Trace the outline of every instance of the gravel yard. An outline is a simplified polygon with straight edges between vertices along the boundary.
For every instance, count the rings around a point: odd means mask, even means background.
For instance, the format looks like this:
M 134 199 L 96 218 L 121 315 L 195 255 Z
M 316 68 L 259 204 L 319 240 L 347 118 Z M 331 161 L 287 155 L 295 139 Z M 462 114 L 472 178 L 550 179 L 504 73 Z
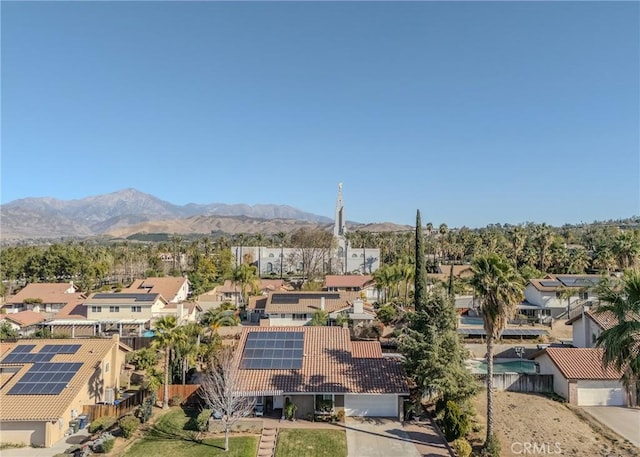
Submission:
M 501 443 L 502 455 L 506 457 L 526 455 L 601 456 L 605 457 L 636 456 L 640 454 L 640 450 L 609 430 L 603 427 L 580 410 L 540 395 L 509 392 L 495 392 L 494 426 Z M 474 400 L 479 422 L 484 426 L 478 434 L 472 445 L 480 444 L 484 438 L 486 419 L 486 393 L 482 392 Z

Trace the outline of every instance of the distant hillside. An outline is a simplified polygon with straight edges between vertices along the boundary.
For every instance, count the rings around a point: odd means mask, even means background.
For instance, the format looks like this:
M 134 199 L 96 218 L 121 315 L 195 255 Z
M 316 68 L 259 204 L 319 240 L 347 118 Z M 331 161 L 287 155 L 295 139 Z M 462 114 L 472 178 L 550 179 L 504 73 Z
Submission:
M 333 221 L 329 218 L 302 211 L 287 205 L 273 205 L 263 204 L 251 206 L 244 204 L 231 205 L 221 203 L 176 205 L 131 188 L 117 192 L 68 201 L 51 198 L 27 198 L 0 205 L 0 233 L 3 242 L 36 239 L 73 238 L 106 235 L 117 237 L 127 237 L 135 234 L 164 233 L 189 234 L 219 232 L 231 234 L 238 233 L 275 233 L 280 231 L 289 232 L 301 227 L 329 228 Z M 389 223 L 364 225 L 350 222 L 349 228 L 373 231 L 406 230 L 410 227 Z

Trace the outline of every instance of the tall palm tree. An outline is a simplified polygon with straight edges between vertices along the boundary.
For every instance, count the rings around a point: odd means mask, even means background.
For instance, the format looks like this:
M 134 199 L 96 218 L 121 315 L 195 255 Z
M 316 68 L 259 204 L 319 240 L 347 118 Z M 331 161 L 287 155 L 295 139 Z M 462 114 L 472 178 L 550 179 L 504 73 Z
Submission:
M 280 250 L 280 279 L 284 278 L 283 277 L 283 261 L 284 257 L 283 253 L 285 238 L 286 240 L 287 235 L 286 233 L 281 231 L 276 234 L 277 239 L 278 239 Z
M 616 325 L 603 331 L 596 340 L 596 346 L 603 348 L 603 365 L 612 366 L 623 373 L 622 380 L 629 389 L 636 392 L 638 381 L 640 377 L 640 270 L 636 269 L 626 272 L 621 284 L 613 283 L 607 280 L 603 280 L 598 288 L 598 295 L 601 305 L 596 309 L 595 313 L 612 313 L 616 319 Z
M 164 388 L 163 409 L 168 409 L 168 393 L 169 377 L 171 357 L 171 350 L 176 342 L 177 334 L 177 320 L 175 316 L 165 316 L 156 321 L 155 326 L 157 333 L 153 341 L 153 346 L 156 348 L 164 351 Z
M 247 305 L 248 298 L 247 293 L 247 288 L 255 282 L 258 278 L 256 272 L 256 267 L 252 265 L 244 264 L 244 263 L 236 267 L 233 271 L 233 282 L 240 285 L 243 302 L 243 306 Z
M 487 427 L 485 445 L 493 439 L 493 368 L 494 342 L 499 339 L 509 320 L 514 316 L 517 305 L 523 298 L 524 283 L 522 279 L 508 260 L 496 254 L 490 254 L 475 258 L 472 263 L 473 276 L 470 281 L 481 300 L 481 309 L 487 340 Z

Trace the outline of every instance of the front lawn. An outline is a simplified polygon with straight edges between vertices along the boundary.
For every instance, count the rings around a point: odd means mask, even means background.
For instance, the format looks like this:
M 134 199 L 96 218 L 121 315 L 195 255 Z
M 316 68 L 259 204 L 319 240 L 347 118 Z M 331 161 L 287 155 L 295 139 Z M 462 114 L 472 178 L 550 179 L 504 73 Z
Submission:
M 340 430 L 316 430 L 294 429 L 282 429 L 278 434 L 277 447 L 275 457 L 347 457 L 347 445 L 345 432 Z
M 254 436 L 229 437 L 229 452 L 224 452 L 224 438 L 207 438 L 200 440 L 197 433 L 193 430 L 192 421 L 198 412 L 194 410 L 184 410 L 177 408 L 164 414 L 150 430 L 143 437 L 132 445 L 124 455 L 124 457 L 179 457 L 183 456 L 196 457 L 214 457 L 218 456 L 231 457 L 255 457 L 257 451 L 258 437 Z

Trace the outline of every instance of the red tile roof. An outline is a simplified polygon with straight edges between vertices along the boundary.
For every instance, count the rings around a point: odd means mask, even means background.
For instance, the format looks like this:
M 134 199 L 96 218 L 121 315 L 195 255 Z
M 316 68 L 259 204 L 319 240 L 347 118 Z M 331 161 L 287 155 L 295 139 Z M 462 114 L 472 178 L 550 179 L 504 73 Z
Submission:
M 603 350 L 599 348 L 548 348 L 544 351 L 567 379 L 586 380 L 616 380 L 622 378 L 622 373 L 610 367 L 604 369 L 602 364 Z
M 597 312 L 597 309 L 590 309 L 585 311 L 586 316 L 587 315 L 597 324 L 604 330 L 608 330 L 618 324 L 618 319 L 615 314 L 610 311 Z M 640 316 L 634 313 L 628 312 L 625 317 L 625 321 L 640 321 Z
M 362 289 L 368 284 L 373 282 L 373 276 L 369 275 L 326 275 L 324 287 L 327 288 L 358 288 Z
M 343 291 L 337 292 L 298 291 L 294 292 L 279 291 L 277 292 L 270 292 L 264 308 L 266 314 L 300 313 L 312 314 L 321 309 L 321 302 L 320 295 L 325 295 L 325 312 L 330 313 L 349 307 L 355 299 L 359 297 L 359 292 L 347 292 Z M 279 298 L 290 296 L 292 301 L 286 303 L 282 302 L 277 299 L 274 300 L 274 294 Z M 295 296 L 299 299 L 294 300 Z
M 20 311 L 22 312 L 8 314 L 3 316 L 3 319 L 10 320 L 14 322 L 22 327 L 28 327 L 35 324 L 42 322 L 46 320 L 46 316 L 42 313 L 26 310 L 28 311 Z
M 351 350 L 353 358 L 382 358 L 382 353 L 381 346 L 379 342 L 371 341 L 358 341 L 356 342 L 351 342 Z
M 136 280 L 127 288 L 122 289 L 122 293 L 159 293 L 168 301 L 174 301 L 180 290 L 188 280 L 186 277 L 151 277 L 149 278 Z
M 284 393 L 336 393 L 407 394 L 409 390 L 403 367 L 399 361 L 381 357 L 357 358 L 364 355 L 379 355 L 371 347 L 360 346 L 356 348 L 354 353 L 348 329 L 340 327 L 248 327 L 243 329 L 236 353 L 235 362 L 239 366 L 247 336 L 251 332 L 304 332 L 303 360 L 301 369 L 240 369 L 240 391 L 255 395 L 270 393 L 275 396 Z
M 45 304 L 48 303 L 66 303 L 71 300 L 75 296 L 79 295 L 77 287 L 71 283 L 67 282 L 65 283 L 32 283 L 27 285 L 15 295 L 7 299 L 7 303 L 22 303 L 24 299 L 33 298 L 41 298 Z M 70 293 L 65 292 L 71 288 L 75 291 Z

